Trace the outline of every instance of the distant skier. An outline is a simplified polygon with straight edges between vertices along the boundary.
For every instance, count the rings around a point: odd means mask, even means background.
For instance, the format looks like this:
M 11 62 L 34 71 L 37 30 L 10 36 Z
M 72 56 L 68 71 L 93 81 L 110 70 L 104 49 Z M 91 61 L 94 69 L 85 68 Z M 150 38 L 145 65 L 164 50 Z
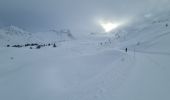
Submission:
M 166 27 L 168 27 L 168 24 L 166 24 Z
M 54 48 L 57 47 L 55 43 L 53 45 Z
M 102 41 L 100 44 L 101 45 L 103 45 Z
M 126 47 L 125 52 L 127 52 L 127 48 Z

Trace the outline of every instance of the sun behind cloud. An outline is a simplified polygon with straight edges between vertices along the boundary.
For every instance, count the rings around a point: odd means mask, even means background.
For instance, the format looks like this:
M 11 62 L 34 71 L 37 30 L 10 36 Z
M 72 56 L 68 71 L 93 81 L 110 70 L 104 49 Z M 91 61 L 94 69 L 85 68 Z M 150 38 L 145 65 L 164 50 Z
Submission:
M 105 32 L 109 32 L 117 28 L 120 24 L 118 23 L 106 22 L 104 23 L 102 23 L 100 24 L 105 31 Z

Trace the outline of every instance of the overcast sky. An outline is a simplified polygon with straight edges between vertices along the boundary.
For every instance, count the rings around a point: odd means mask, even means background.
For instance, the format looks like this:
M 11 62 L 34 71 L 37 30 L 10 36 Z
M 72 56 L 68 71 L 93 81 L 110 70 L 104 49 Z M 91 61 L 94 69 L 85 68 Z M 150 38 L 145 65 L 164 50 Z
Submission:
M 155 11 L 168 7 L 170 4 L 170 0 L 0 0 L 0 25 L 6 25 L 10 24 L 25 28 L 29 30 L 37 30 L 35 31 L 43 30 L 47 30 L 53 28 L 61 29 L 62 28 L 68 28 L 74 31 L 95 31 L 99 29 L 97 21 L 101 19 L 110 20 L 129 20 L 135 16 L 139 14 L 153 12 L 151 11 Z

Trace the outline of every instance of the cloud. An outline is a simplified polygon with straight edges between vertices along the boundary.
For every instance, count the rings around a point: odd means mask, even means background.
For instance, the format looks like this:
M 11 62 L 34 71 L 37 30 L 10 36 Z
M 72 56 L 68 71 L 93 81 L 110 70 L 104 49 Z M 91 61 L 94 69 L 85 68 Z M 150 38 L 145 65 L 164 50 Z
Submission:
M 30 27 L 30 26 L 35 27 L 49 28 L 49 27 L 64 28 L 70 28 L 76 30 L 86 30 L 93 31 L 97 30 L 97 27 L 95 27 L 95 20 L 101 18 L 115 20 L 127 19 L 134 16 L 138 14 L 141 14 L 147 12 L 161 10 L 166 8 L 170 4 L 170 0 L 1 0 L 0 3 L 0 21 L 1 23 L 14 24 L 21 26 Z

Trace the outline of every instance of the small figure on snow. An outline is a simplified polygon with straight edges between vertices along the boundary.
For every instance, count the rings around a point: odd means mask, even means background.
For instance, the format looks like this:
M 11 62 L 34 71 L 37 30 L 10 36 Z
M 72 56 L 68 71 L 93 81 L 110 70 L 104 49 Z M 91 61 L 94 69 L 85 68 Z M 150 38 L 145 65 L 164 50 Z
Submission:
M 57 47 L 55 43 L 53 45 L 54 48 Z
M 10 45 L 7 45 L 7 47 L 10 47 Z
M 166 24 L 166 27 L 168 27 L 168 24 Z
M 100 44 L 101 45 L 103 45 L 102 41 Z
M 125 52 L 127 52 L 127 48 L 125 48 Z

